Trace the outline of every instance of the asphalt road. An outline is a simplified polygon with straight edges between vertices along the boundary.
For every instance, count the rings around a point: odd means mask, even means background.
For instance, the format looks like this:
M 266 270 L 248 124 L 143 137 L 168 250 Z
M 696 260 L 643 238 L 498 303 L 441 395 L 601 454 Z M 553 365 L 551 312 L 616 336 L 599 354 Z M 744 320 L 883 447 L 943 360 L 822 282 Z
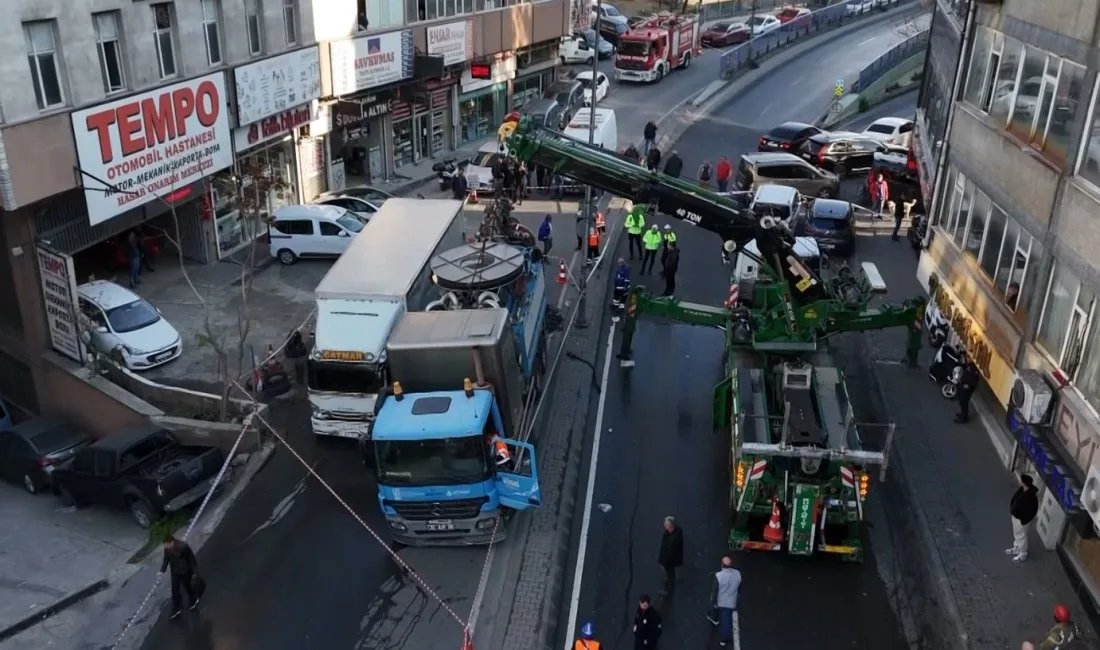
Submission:
M 728 437 L 711 431 L 711 387 L 721 379 L 722 333 L 653 319 L 641 322 L 634 341 L 636 365 L 632 370 L 613 365 L 607 387 L 589 533 L 584 541 L 586 556 L 576 624 L 593 620 L 604 648 L 623 650 L 632 647 L 630 628 L 639 595 L 656 596 L 662 576 L 656 561 L 664 516 L 674 516 L 685 531 L 685 563 L 675 596 L 667 602 L 657 601 L 665 620 L 663 647 L 704 648 L 718 645 L 705 616 L 712 576 L 728 546 Z M 761 650 L 798 648 L 895 650 L 907 647 L 891 605 L 893 595 L 880 576 L 878 550 L 872 540 L 866 562 L 860 565 L 845 564 L 831 558 L 795 558 L 769 553 L 739 553 L 735 562 L 744 575 L 740 605 L 741 647 Z M 704 160 L 754 151 L 759 133 L 786 119 L 811 122 L 829 102 L 835 77 L 851 78 L 861 66 L 903 38 L 881 25 L 828 44 L 737 97 L 688 130 L 675 146 L 691 171 Z M 675 224 L 682 252 L 677 298 L 707 304 L 720 304 L 729 289 L 729 269 L 721 264 L 717 236 Z M 899 244 L 879 235 L 871 238 L 876 263 L 915 266 L 915 256 L 898 255 Z M 908 107 L 898 104 L 886 107 L 901 115 L 913 113 L 914 94 Z M 639 279 L 652 289 L 662 288 L 655 275 Z M 844 195 L 854 195 L 857 180 L 847 182 Z

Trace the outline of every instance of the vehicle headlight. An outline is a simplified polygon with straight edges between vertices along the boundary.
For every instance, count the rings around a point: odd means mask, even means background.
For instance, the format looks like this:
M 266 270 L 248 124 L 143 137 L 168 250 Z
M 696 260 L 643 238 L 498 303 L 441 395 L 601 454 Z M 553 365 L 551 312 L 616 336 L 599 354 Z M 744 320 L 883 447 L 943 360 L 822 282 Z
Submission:
M 127 354 L 132 355 L 137 355 L 141 352 L 128 345 L 124 344 L 121 346 Z
M 405 532 L 408 528 L 400 522 L 396 521 L 390 521 L 389 524 L 392 529 L 399 532 Z
M 328 411 L 314 406 L 312 409 L 312 416 L 317 419 L 326 420 L 331 417 L 331 413 Z

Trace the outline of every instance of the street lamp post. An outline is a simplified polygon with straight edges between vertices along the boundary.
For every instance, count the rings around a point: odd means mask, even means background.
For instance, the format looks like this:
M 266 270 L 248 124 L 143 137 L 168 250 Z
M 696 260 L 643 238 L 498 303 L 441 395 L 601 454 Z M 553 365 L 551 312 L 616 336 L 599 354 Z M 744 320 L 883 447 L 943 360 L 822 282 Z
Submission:
M 750 18 L 749 22 L 750 32 L 749 40 L 745 47 L 747 48 L 747 53 L 746 64 L 750 69 L 754 69 L 758 66 L 753 55 L 753 46 L 752 42 L 755 38 L 755 21 L 757 6 L 757 0 L 752 0 L 750 10 Z
M 602 4 L 602 0 L 597 0 L 594 24 L 594 51 L 592 66 L 592 77 L 589 83 L 590 98 L 590 118 L 588 142 L 593 146 L 596 123 L 596 117 L 598 64 L 600 57 L 600 31 Z M 577 328 L 584 328 L 588 326 L 587 309 L 587 280 L 588 272 L 585 264 L 584 269 L 579 275 L 579 297 L 578 312 L 576 324 Z M 587 261 L 588 252 L 586 240 L 592 230 L 594 218 L 593 212 L 595 208 L 593 204 L 591 185 L 586 185 L 584 210 L 585 222 L 584 237 L 582 237 L 582 253 Z

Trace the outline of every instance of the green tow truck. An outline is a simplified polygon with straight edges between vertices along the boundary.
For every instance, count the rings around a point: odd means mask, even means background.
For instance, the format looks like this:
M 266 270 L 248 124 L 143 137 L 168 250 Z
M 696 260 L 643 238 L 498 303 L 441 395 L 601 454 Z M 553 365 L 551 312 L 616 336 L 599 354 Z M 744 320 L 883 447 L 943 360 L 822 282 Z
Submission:
M 522 161 L 544 167 L 721 236 L 725 259 L 744 254 L 757 263 L 757 270 L 751 282 L 734 276 L 727 304 L 718 307 L 652 296 L 641 286 L 632 287 L 626 302 L 619 356 L 622 367 L 633 367 L 632 343 L 640 315 L 650 315 L 725 331 L 725 377 L 713 390 L 714 428 L 729 431 L 731 452 L 729 499 L 733 524 L 729 540 L 734 549 L 783 551 L 796 556 L 830 552 L 852 561 L 863 560 L 862 528 L 872 469 L 877 466 L 884 477 L 895 425 L 856 423 L 842 373 L 823 346 L 826 338 L 839 333 L 898 327 L 908 328 L 906 359 L 914 366 L 921 343 L 921 327 L 926 303 L 924 297 L 870 307 L 871 299 L 887 290 L 875 265 L 864 262 L 856 272 L 846 265 L 815 271 L 795 253 L 795 240 L 785 223 L 770 216 L 758 216 L 730 197 L 710 192 L 692 183 L 646 170 L 627 158 L 538 126 L 525 118 L 507 138 L 507 146 Z M 876 433 L 881 451 L 870 450 L 862 437 Z

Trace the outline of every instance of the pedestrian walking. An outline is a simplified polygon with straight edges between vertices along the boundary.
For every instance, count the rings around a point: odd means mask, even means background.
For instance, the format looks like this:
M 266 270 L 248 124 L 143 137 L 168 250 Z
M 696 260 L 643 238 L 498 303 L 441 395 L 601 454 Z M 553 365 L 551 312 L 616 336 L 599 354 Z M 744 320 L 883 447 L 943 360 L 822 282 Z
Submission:
M 713 169 L 710 160 L 705 160 L 698 170 L 697 175 L 698 184 L 703 187 L 709 187 L 713 176 Z
M 899 233 L 902 222 L 906 217 L 911 205 L 911 198 L 908 193 L 904 193 L 895 199 L 894 206 L 894 227 L 891 238 L 894 242 L 899 240 Z
M 575 641 L 574 650 L 600 650 L 601 646 L 600 642 L 595 639 L 595 628 L 592 622 L 588 621 L 583 624 L 580 638 Z
M 643 147 L 644 153 L 648 154 L 648 151 L 656 146 L 657 128 L 656 124 L 652 121 L 649 121 L 645 126 L 643 132 L 644 138 Z
M 661 151 L 655 146 L 651 146 L 646 153 L 646 166 L 651 171 L 658 171 L 661 160 Z
M 552 215 L 547 214 L 540 225 L 537 235 L 537 240 L 542 243 L 544 257 L 548 257 L 552 247 L 553 235 Z
M 663 587 L 659 594 L 663 596 L 672 596 L 675 590 L 675 570 L 683 565 L 684 547 L 682 531 L 672 516 L 667 516 L 664 520 L 664 531 L 658 557 L 658 561 L 663 570 L 664 576 Z
M 564 179 L 559 173 L 553 173 L 551 177 L 551 199 L 561 201 L 564 197 Z
M 658 647 L 658 643 L 662 633 L 662 620 L 660 614 L 652 604 L 649 595 L 641 595 L 634 620 L 633 631 L 635 642 L 635 650 L 654 650 Z
M 642 259 L 640 274 L 645 276 L 651 272 L 656 260 L 658 250 L 661 246 L 662 238 L 657 225 L 653 224 L 650 230 L 646 231 L 643 237 L 643 242 L 644 253 Z
M 1014 562 L 1022 562 L 1028 558 L 1028 527 L 1035 518 L 1038 512 L 1039 505 L 1036 488 L 1032 476 L 1022 473 L 1019 477 L 1019 486 L 1010 500 L 1010 513 L 1012 518 L 1013 546 L 1005 550 L 1006 555 L 1011 555 Z
M 197 570 L 197 560 L 191 548 L 184 542 L 175 538 L 170 532 L 163 537 L 163 557 L 160 573 L 170 570 L 172 602 L 173 606 L 171 618 L 177 618 L 182 610 L 182 596 L 186 594 L 189 604 L 189 609 L 194 610 L 199 604 L 205 585 Z
M 635 249 L 637 249 L 639 259 L 643 257 L 642 238 L 646 223 L 645 218 L 645 212 L 646 208 L 645 204 L 635 204 L 628 213 L 625 220 L 625 226 L 628 236 L 629 259 L 633 261 Z
M 1062 650 L 1069 647 L 1072 642 L 1081 636 L 1080 629 L 1071 619 L 1069 610 L 1066 606 L 1059 604 L 1054 607 L 1054 615 L 1055 623 L 1040 643 L 1039 650 Z
M 880 171 L 876 176 L 871 186 L 872 209 L 874 214 L 873 218 L 879 220 L 883 218 L 883 214 L 886 208 L 887 201 L 889 200 L 889 190 L 887 181 L 885 180 L 884 176 Z
M 525 164 L 516 160 L 515 165 L 516 191 L 516 197 L 517 205 L 520 205 L 527 198 L 529 174 Z
M 721 156 L 716 167 L 716 178 L 718 191 L 723 193 L 728 191 L 730 181 L 732 174 L 732 166 L 729 160 L 726 156 Z
M 677 151 L 674 150 L 666 161 L 663 174 L 675 178 L 679 178 L 682 173 L 683 166 L 683 162 Z
M 497 157 L 491 168 L 491 172 L 493 180 L 494 199 L 503 196 L 506 192 L 506 175 L 507 163 L 505 155 L 501 152 Z
M 955 420 L 956 423 L 963 424 L 967 423 L 969 419 L 969 404 L 974 392 L 976 391 L 980 378 L 979 373 L 975 364 L 971 358 L 965 357 L 961 369 L 958 388 L 958 399 L 960 411 Z
M 664 261 L 662 273 L 665 281 L 665 288 L 660 297 L 673 297 L 676 289 L 676 276 L 678 269 L 680 253 L 676 242 L 672 241 L 669 245 L 669 249 Z
M 126 255 L 129 274 L 129 284 L 131 289 L 135 288 L 140 282 L 139 277 L 141 271 L 142 261 L 141 243 L 138 235 L 136 229 L 132 229 L 127 233 L 126 244 Z
M 712 610 L 707 614 L 707 619 L 715 626 L 719 628 L 719 645 L 725 647 L 732 642 L 736 645 L 739 638 L 738 597 L 742 579 L 741 573 L 733 567 L 733 561 L 731 556 L 726 556 L 722 558 L 720 570 L 715 573 L 715 580 L 712 586 L 711 595 Z
M 677 238 L 676 234 L 670 225 L 666 224 L 663 229 L 662 234 L 662 245 L 661 262 L 663 266 L 667 257 L 670 245 L 677 242 Z
M 453 199 L 461 201 L 465 199 L 468 189 L 468 179 L 467 179 L 464 166 L 457 169 L 455 176 L 452 179 L 451 187 Z

